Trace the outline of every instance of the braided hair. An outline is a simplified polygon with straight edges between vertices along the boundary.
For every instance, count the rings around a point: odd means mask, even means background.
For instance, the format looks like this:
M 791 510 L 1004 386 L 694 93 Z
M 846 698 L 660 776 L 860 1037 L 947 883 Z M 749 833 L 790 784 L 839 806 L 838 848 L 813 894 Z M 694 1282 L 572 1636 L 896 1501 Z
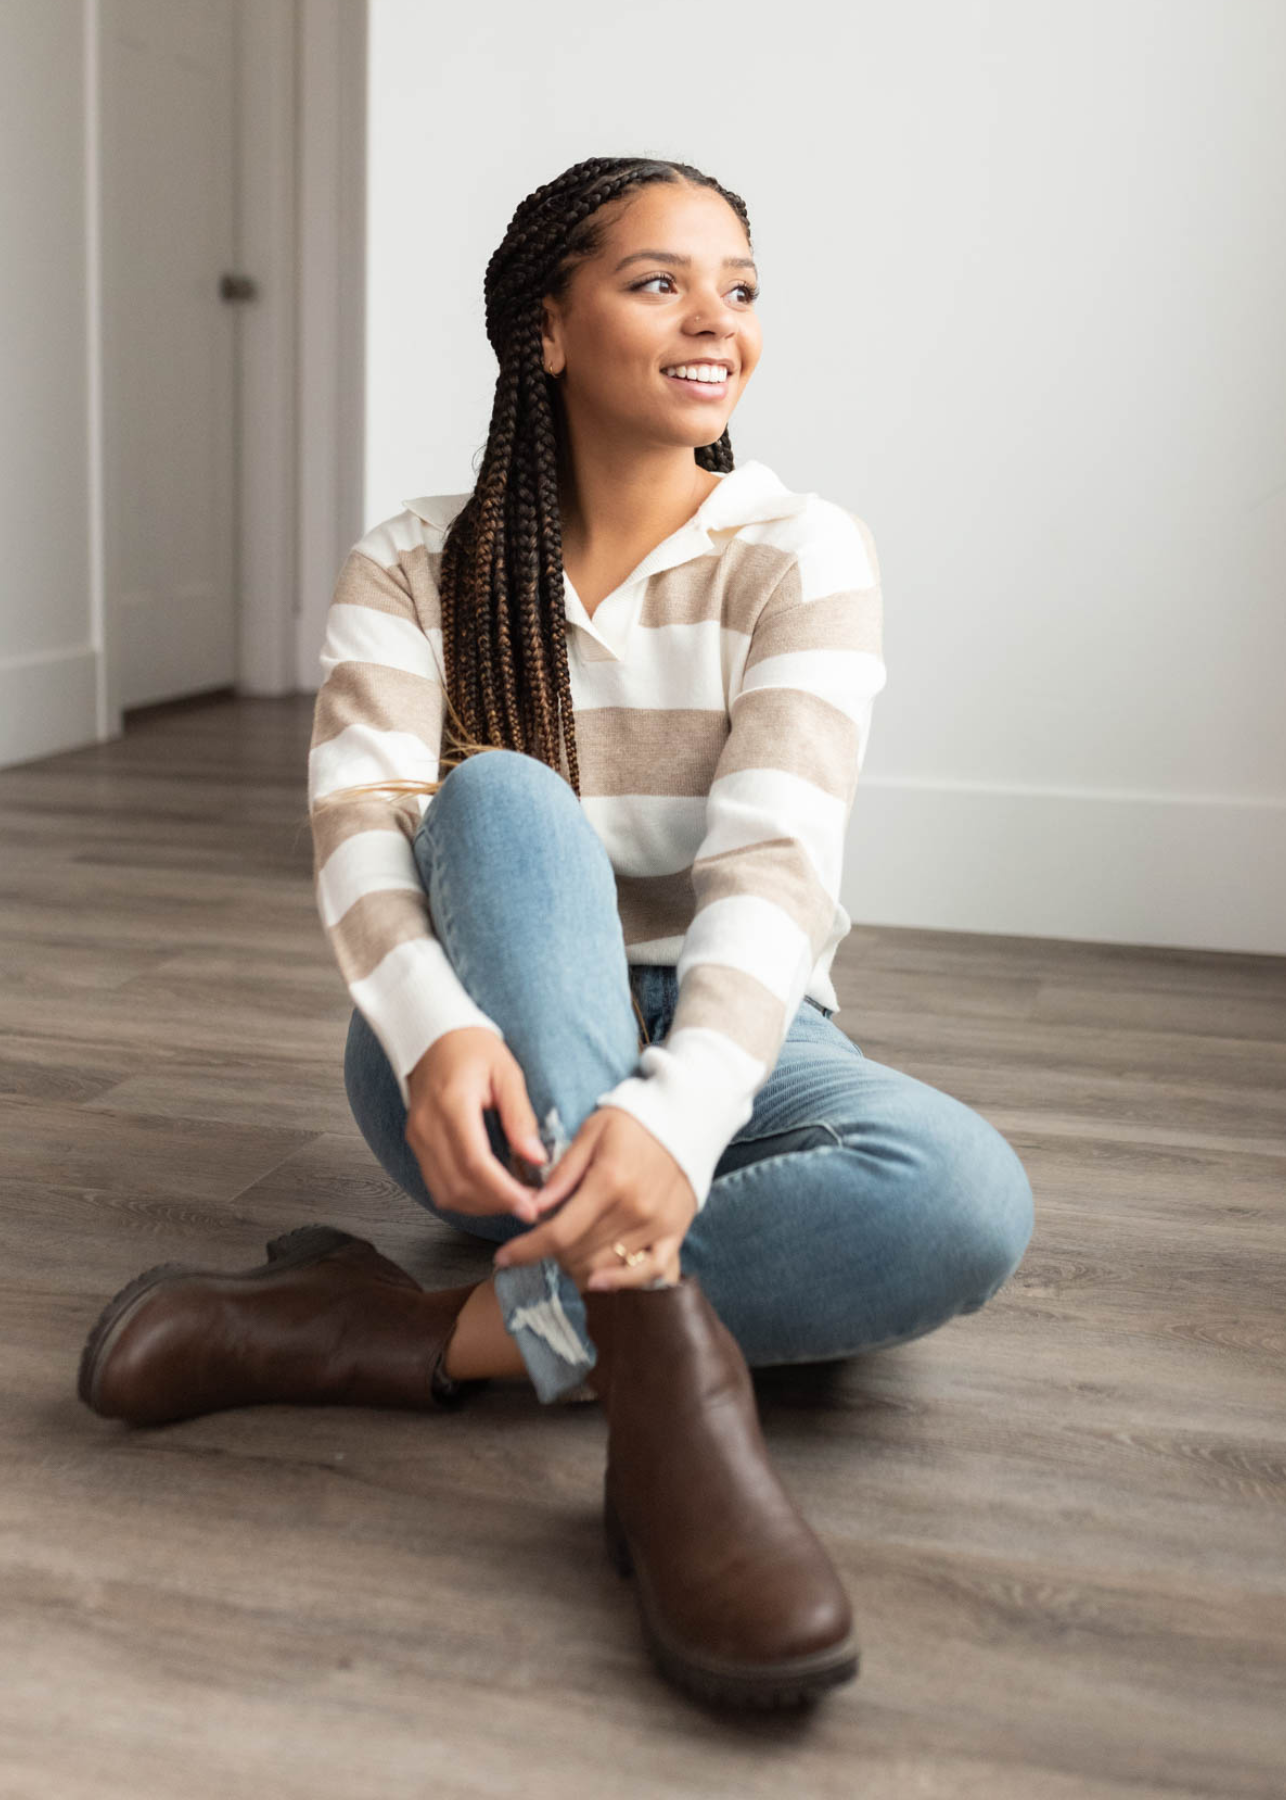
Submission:
M 744 200 L 688 163 L 645 158 L 592 158 L 575 165 L 522 200 L 487 267 L 485 279 L 486 332 L 500 364 L 489 433 L 474 491 L 446 530 L 438 577 L 444 662 L 444 720 L 438 779 L 396 778 L 341 789 L 316 804 L 332 804 L 366 792 L 409 797 L 439 791 L 450 768 L 481 752 L 506 748 L 535 756 L 560 772 L 559 733 L 565 746 L 570 785 L 581 796 L 567 653 L 558 475 L 568 436 L 558 382 L 544 370 L 542 342 L 543 300 L 563 298 L 576 265 L 599 251 L 605 233 L 595 216 L 605 204 L 650 182 L 689 183 L 714 189 L 730 206 L 751 238 Z M 728 473 L 735 467 L 727 428 L 716 442 L 693 450 L 696 463 L 706 471 Z M 642 1044 L 649 1041 L 648 1027 L 631 989 Z
M 649 182 L 689 183 L 717 190 L 737 215 L 750 238 L 744 200 L 689 164 L 659 159 L 616 157 L 583 160 L 521 200 L 485 272 L 485 329 L 500 364 L 487 442 L 473 493 L 447 529 L 438 576 L 448 718 L 441 755 L 442 772 L 484 749 L 507 748 L 535 756 L 560 772 L 559 739 L 565 746 L 570 785 L 581 794 L 567 655 L 558 475 L 566 441 L 566 420 L 556 380 L 543 368 L 542 301 L 563 298 L 577 263 L 596 254 L 605 235 L 597 213 L 607 203 Z M 727 473 L 735 466 L 727 428 L 715 443 L 694 449 L 695 462 L 704 470 Z

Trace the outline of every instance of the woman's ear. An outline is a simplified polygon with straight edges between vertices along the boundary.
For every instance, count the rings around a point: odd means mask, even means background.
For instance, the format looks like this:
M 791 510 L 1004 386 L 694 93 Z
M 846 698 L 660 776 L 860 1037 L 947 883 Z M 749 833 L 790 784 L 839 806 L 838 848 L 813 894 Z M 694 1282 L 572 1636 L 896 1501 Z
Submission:
M 559 340 L 561 333 L 556 307 L 550 301 L 542 302 L 541 334 L 542 338 L 542 360 L 545 372 L 555 377 L 561 374 L 564 363 L 564 357 Z

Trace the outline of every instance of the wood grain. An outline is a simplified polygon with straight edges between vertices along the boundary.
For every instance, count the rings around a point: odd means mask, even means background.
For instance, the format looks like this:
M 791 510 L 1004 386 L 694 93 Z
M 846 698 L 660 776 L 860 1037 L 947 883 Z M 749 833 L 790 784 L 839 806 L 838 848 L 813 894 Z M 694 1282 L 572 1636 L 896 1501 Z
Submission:
M 268 1235 L 319 1218 L 368 1234 L 433 1286 L 485 1273 L 487 1248 L 419 1213 L 375 1163 L 348 1114 L 339 1066 L 349 1007 L 314 913 L 303 785 L 310 699 L 161 708 L 111 744 L 0 772 L 0 1129 L 4 1134 L 0 1794 L 37 1800 L 220 1800 L 245 1789 L 275 1800 L 418 1796 L 804 1796 L 912 1800 L 1127 1800 L 1279 1796 L 1286 1788 L 1285 1411 L 1286 965 L 1281 959 L 856 926 L 837 957 L 838 1023 L 872 1056 L 956 1094 L 1006 1132 L 1032 1176 L 1038 1225 L 1023 1266 L 987 1307 L 913 1343 L 841 1363 L 756 1371 L 761 1414 L 777 1465 L 840 1566 L 858 1612 L 863 1674 L 802 1719 L 719 1716 L 681 1698 L 655 1674 L 640 1644 L 631 1591 L 609 1568 L 598 1534 L 604 1427 L 597 1407 L 541 1408 L 522 1384 L 500 1383 L 455 1416 L 271 1406 L 137 1434 L 91 1416 L 74 1397 L 78 1348 L 104 1300 L 141 1267 L 172 1258 L 234 1268 L 258 1262 Z

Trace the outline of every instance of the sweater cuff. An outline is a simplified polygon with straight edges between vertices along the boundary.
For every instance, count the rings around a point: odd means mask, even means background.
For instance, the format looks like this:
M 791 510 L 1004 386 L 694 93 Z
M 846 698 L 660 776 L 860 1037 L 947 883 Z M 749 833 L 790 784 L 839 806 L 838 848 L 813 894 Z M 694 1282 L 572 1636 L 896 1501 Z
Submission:
M 472 1000 L 437 938 L 425 937 L 406 941 L 387 954 L 371 975 L 350 985 L 351 998 L 367 1020 L 384 1049 L 396 1078 L 403 1104 L 409 1107 L 408 1076 L 430 1046 L 450 1030 L 468 1027 L 487 1027 L 504 1041 L 504 1030 Z
M 753 1114 L 753 1098 L 765 1068 L 721 1034 L 699 1027 L 688 1027 L 672 1033 L 664 1044 L 648 1044 L 639 1057 L 640 1074 L 633 1074 L 597 1098 L 597 1106 L 615 1106 L 635 1117 L 675 1158 L 694 1190 L 698 1212 L 705 1207 L 716 1167 L 730 1140 Z

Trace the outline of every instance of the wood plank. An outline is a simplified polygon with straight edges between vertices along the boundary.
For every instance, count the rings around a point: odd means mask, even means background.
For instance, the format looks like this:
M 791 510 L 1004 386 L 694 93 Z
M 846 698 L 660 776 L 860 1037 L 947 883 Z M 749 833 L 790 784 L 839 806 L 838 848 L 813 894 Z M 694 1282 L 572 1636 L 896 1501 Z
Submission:
M 350 1007 L 315 914 L 303 784 L 312 701 L 229 700 L 147 717 L 118 741 L 0 773 L 0 1129 L 4 1162 L 0 1417 L 0 1793 L 24 1800 L 220 1800 L 244 1790 L 290 1800 L 705 1796 L 754 1800 L 788 1789 L 815 1800 L 1275 1800 L 1285 1787 L 1286 1326 L 1282 1309 L 1286 1155 L 1286 959 L 855 926 L 835 961 L 841 1025 L 868 1055 L 958 1096 L 1006 1133 L 1034 1183 L 1037 1229 L 1021 1268 L 985 1308 L 909 1343 L 852 1357 L 753 1372 L 773 1459 L 850 1586 L 863 1648 L 862 1676 L 803 1719 L 719 1715 L 684 1700 L 654 1671 L 641 1644 L 632 1594 L 603 1556 L 599 1513 L 605 1429 L 598 1407 L 540 1408 L 523 1382 L 497 1382 L 460 1415 L 264 1406 L 137 1433 L 86 1413 L 73 1388 L 80 1343 L 106 1298 L 140 1269 L 170 1259 L 232 1269 L 256 1264 L 270 1235 L 318 1219 L 368 1235 L 429 1286 L 485 1274 L 489 1246 L 418 1209 L 376 1163 L 347 1110 L 340 1064 Z

